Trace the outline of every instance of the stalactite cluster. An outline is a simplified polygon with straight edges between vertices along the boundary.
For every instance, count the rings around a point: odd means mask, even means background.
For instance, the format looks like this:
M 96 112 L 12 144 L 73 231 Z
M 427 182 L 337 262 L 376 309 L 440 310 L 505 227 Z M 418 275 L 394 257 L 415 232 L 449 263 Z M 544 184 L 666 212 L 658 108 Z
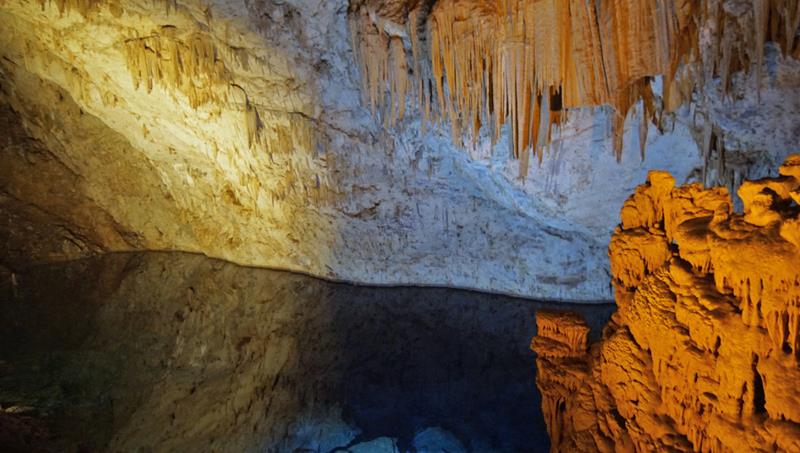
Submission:
M 202 105 L 210 105 L 218 113 L 220 105 L 232 106 L 243 113 L 243 125 L 248 148 L 260 143 L 269 148 L 269 140 L 265 139 L 258 110 L 245 91 L 233 79 L 231 70 L 226 65 L 226 61 L 246 70 L 250 69 L 252 58 L 263 64 L 258 58 L 250 56 L 245 50 L 226 46 L 218 46 L 213 37 L 207 33 L 195 32 L 187 35 L 171 25 L 165 25 L 144 36 L 134 36 L 124 40 L 122 44 L 127 66 L 136 89 L 144 87 L 149 94 L 156 84 L 173 93 L 183 93 L 192 108 L 197 108 Z M 111 15 L 118 18 L 124 13 L 123 3 L 116 0 L 38 0 L 42 9 L 55 8 L 61 16 L 71 13 L 79 14 L 88 20 L 102 8 L 106 8 Z M 157 0 L 155 4 L 163 4 L 167 16 L 178 9 L 178 4 L 176 0 Z M 207 19 L 210 20 L 210 9 L 205 8 Z
M 646 185 L 639 187 L 622 208 L 622 221 L 609 247 L 618 308 L 599 343 L 587 349 L 579 320 L 545 315 L 532 348 L 539 354 L 537 383 L 543 395 L 543 405 L 555 451 L 642 451 L 767 452 L 800 450 L 800 294 L 800 211 L 796 203 L 800 196 L 800 156 L 794 155 L 781 166 L 779 177 L 745 182 L 738 192 L 746 207 L 743 215 L 732 213 L 730 197 L 725 189 L 704 189 L 697 184 L 675 188 L 675 181 L 666 173 L 652 172 Z M 564 351 L 572 351 L 566 364 Z
M 192 109 L 206 106 L 217 116 L 227 109 L 242 113 L 241 126 L 247 148 L 264 152 L 268 157 L 278 152 L 296 149 L 313 149 L 315 141 L 312 129 L 305 118 L 283 118 L 268 111 L 259 112 L 259 107 L 235 80 L 229 65 L 248 68 L 251 58 L 247 52 L 225 46 L 219 47 L 212 37 L 203 33 L 195 33 L 181 37 L 175 27 L 165 26 L 146 36 L 127 39 L 124 45 L 126 63 L 136 89 L 144 89 L 149 93 L 158 85 L 172 94 L 182 93 Z
M 59 14 L 63 15 L 68 12 L 74 11 L 81 15 L 85 16 L 96 9 L 104 3 L 107 2 L 104 0 L 37 0 L 43 10 L 51 5 L 58 9 Z
M 486 126 L 497 139 L 504 124 L 510 123 L 513 155 L 520 159 L 520 175 L 526 175 L 531 149 L 540 160 L 544 146 L 549 142 L 553 126 L 564 119 L 567 109 L 608 105 L 614 110 L 613 135 L 618 158 L 621 152 L 624 121 L 629 109 L 640 100 L 644 103 L 640 143 L 645 146 L 648 122 L 657 122 L 663 109 L 672 110 L 690 98 L 694 88 L 704 89 L 706 81 L 719 76 L 723 89 L 729 85 L 731 72 L 753 68 L 759 82 L 765 41 L 778 41 L 784 54 L 797 56 L 800 51 L 795 34 L 800 22 L 800 3 L 796 0 L 737 2 L 726 0 L 636 0 L 591 1 L 575 0 L 440 0 L 432 7 L 425 3 L 404 3 L 407 21 L 394 10 L 392 20 L 379 16 L 375 5 L 352 8 L 351 28 L 367 100 L 373 111 L 383 106 L 390 125 L 403 116 L 407 94 L 416 94 L 424 119 L 446 119 L 450 124 L 454 142 L 475 141 L 482 127 Z M 663 99 L 656 99 L 651 90 L 650 77 L 664 76 Z M 430 55 L 428 60 L 420 61 L 423 54 Z M 678 72 L 689 63 L 689 70 Z
M 178 90 L 186 95 L 190 104 L 194 108 L 217 98 L 220 84 L 224 89 L 229 79 L 228 73 L 223 62 L 218 56 L 217 50 L 211 38 L 203 34 L 194 34 L 182 41 L 175 36 L 176 28 L 165 26 L 159 32 L 145 37 L 128 39 L 125 44 L 126 59 L 134 84 L 137 89 L 142 85 L 150 92 L 156 83 L 168 89 Z
M 363 86 L 364 103 L 376 114 L 379 110 L 387 126 L 393 126 L 405 113 L 407 95 L 410 87 L 409 69 L 402 36 L 391 32 L 403 29 L 401 27 L 362 8 L 351 18 L 351 22 L 361 24 L 351 27 L 352 40 L 360 44 L 356 49 Z
M 124 2 L 120 0 L 37 0 L 43 11 L 50 7 L 55 7 L 61 16 L 73 12 L 86 17 L 105 5 L 114 17 L 120 17 L 124 10 L 123 6 Z M 168 14 L 177 9 L 178 5 L 177 0 L 150 0 L 155 4 L 161 3 Z
M 621 141 L 621 127 L 629 107 L 640 98 L 646 98 L 647 113 L 652 115 L 653 107 L 647 76 L 666 73 L 677 59 L 680 46 L 670 46 L 687 22 L 669 1 L 658 11 L 652 2 L 582 2 L 505 0 L 490 2 L 439 2 L 430 16 L 432 66 L 441 108 L 457 132 L 464 128 L 473 136 L 484 121 L 490 124 L 496 136 L 506 121 L 510 123 L 515 156 L 522 160 L 521 173 L 525 173 L 527 152 L 531 147 L 541 160 L 543 147 L 549 140 L 551 126 L 563 118 L 563 109 L 610 104 L 618 113 L 615 120 L 615 134 Z

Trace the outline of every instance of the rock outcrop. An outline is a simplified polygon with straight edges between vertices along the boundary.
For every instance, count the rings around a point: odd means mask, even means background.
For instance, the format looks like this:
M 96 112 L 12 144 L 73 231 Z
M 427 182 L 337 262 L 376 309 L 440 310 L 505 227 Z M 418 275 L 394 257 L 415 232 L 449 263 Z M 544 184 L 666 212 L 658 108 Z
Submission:
M 553 451 L 800 451 L 800 311 L 800 259 L 798 195 L 800 191 L 800 155 L 787 158 L 778 177 L 745 182 L 738 191 L 744 205 L 744 214 L 734 214 L 730 197 L 725 189 L 704 189 L 698 185 L 675 186 L 674 179 L 664 172 L 652 172 L 646 183 L 629 198 L 621 212 L 622 221 L 609 246 L 618 310 L 604 330 L 603 339 L 587 348 L 584 324 L 572 316 L 539 315 L 539 335 L 531 345 L 538 354 L 538 378 Z

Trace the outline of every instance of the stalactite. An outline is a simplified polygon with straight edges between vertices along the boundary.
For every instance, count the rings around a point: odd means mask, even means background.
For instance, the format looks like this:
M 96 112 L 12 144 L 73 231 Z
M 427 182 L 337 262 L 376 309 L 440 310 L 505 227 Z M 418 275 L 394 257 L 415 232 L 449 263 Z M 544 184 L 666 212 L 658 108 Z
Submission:
M 249 99 L 245 104 L 245 117 L 246 131 L 248 146 L 251 147 L 258 141 L 259 121 L 258 113 L 255 107 L 250 104 Z
M 83 16 L 86 16 L 103 4 L 109 2 L 106 0 L 39 0 L 39 3 L 43 10 L 48 6 L 52 4 L 58 9 L 60 15 L 64 15 L 65 13 L 73 11 Z
M 639 133 L 642 156 L 647 141 L 646 121 L 657 121 L 660 108 L 673 109 L 688 99 L 693 85 L 704 90 L 706 80 L 720 76 L 723 88 L 728 86 L 731 72 L 752 67 L 760 88 L 764 43 L 770 39 L 779 43 L 786 54 L 795 53 L 795 32 L 800 22 L 800 3 L 796 0 L 751 0 L 750 21 L 724 9 L 720 0 L 704 2 L 697 0 L 439 0 L 425 19 L 429 33 L 430 75 L 420 69 L 422 52 L 417 28 L 421 19 L 417 3 L 408 6 L 406 31 L 392 35 L 385 30 L 403 29 L 393 22 L 390 28 L 378 14 L 359 7 L 351 14 L 351 29 L 368 103 L 373 111 L 389 105 L 388 118 L 402 117 L 399 99 L 410 93 L 404 74 L 413 66 L 419 104 L 426 118 L 446 119 L 450 125 L 454 142 L 460 144 L 465 135 L 474 144 L 482 126 L 488 126 L 496 140 L 504 123 L 510 123 L 512 155 L 520 160 L 520 176 L 526 175 L 530 149 L 541 160 L 541 137 L 548 141 L 555 118 L 564 119 L 564 110 L 608 104 L 612 107 L 612 134 L 615 151 L 620 159 L 625 118 L 629 110 L 641 100 L 645 105 Z M 648 81 L 651 76 L 664 75 L 664 104 L 657 108 Z M 700 49 L 699 29 L 707 23 L 715 33 L 712 49 Z M 404 55 L 393 42 L 409 39 L 413 64 L 400 62 Z M 701 63 L 702 71 L 679 71 L 682 65 Z M 561 102 L 557 110 L 549 101 L 553 93 L 559 93 Z M 398 20 L 399 10 L 392 10 L 392 21 Z M 432 96 L 436 97 L 433 110 L 429 104 Z
M 118 17 L 122 15 L 123 7 L 121 0 L 38 0 L 40 7 L 44 10 L 52 5 L 56 8 L 61 16 L 69 13 L 74 12 L 84 17 L 88 17 L 95 12 L 101 7 L 107 7 L 113 16 Z M 177 0 L 151 0 L 154 6 L 163 5 L 166 14 L 168 15 L 178 10 L 178 4 Z
M 411 83 L 409 79 L 409 67 L 403 40 L 405 36 L 391 35 L 386 30 L 397 30 L 396 26 L 387 25 L 388 22 L 363 9 L 351 16 L 350 22 L 351 38 L 360 70 L 365 104 L 369 105 L 374 116 L 380 114 L 387 126 L 392 126 L 404 116 L 407 97 Z M 422 83 L 418 79 L 417 87 Z M 417 42 L 416 34 L 413 41 Z
M 191 106 L 195 108 L 210 101 L 226 101 L 227 86 L 230 80 L 230 76 L 218 54 L 212 39 L 204 34 L 194 34 L 183 40 L 177 38 L 175 27 L 166 26 L 161 28 L 159 33 L 154 33 L 149 36 L 129 39 L 125 42 L 126 63 L 136 88 L 144 85 L 149 93 L 156 84 L 166 88 L 182 92 L 188 99 Z
M 753 43 L 755 58 L 755 68 L 756 88 L 760 99 L 764 47 L 763 45 L 766 41 L 767 23 L 769 16 L 769 0 L 753 0 L 753 9 L 755 36 Z

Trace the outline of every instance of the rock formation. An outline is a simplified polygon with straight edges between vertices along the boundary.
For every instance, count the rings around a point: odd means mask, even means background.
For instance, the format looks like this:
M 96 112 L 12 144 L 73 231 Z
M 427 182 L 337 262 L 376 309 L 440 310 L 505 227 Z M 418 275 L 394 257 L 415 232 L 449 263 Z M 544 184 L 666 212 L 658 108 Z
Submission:
M 800 20 L 800 8 L 796 0 L 739 2 L 683 0 L 539 1 L 515 0 L 445 0 L 433 2 L 368 2 L 355 10 L 350 21 L 361 62 L 361 72 L 371 108 L 383 104 L 387 124 L 394 124 L 404 113 L 406 96 L 412 92 L 417 96 L 425 122 L 434 116 L 448 120 L 455 143 L 461 143 L 462 130 L 473 144 L 486 124 L 497 139 L 506 120 L 510 123 L 513 155 L 519 159 L 521 176 L 527 175 L 531 148 L 541 161 L 543 148 L 549 142 L 553 125 L 563 122 L 568 109 L 609 105 L 616 111 L 613 121 L 615 148 L 620 156 L 625 115 L 639 101 L 643 102 L 640 145 L 644 154 L 649 123 L 665 110 L 672 111 L 691 98 L 693 88 L 705 89 L 706 82 L 717 76 L 722 89 L 727 92 L 733 71 L 754 68 L 754 89 L 760 92 L 765 42 L 777 42 L 784 55 L 800 56 L 796 33 Z M 663 75 L 664 97 L 656 102 L 649 80 Z M 404 37 L 410 44 L 413 64 L 408 63 L 403 46 Z M 382 16 L 380 6 L 402 4 Z M 408 81 L 410 65 L 416 81 Z M 421 42 L 420 29 L 430 32 Z M 430 61 L 419 61 L 423 55 L 430 55 Z M 423 43 L 430 47 L 428 52 L 421 51 Z
M 589 327 L 580 316 L 569 312 L 553 312 L 541 311 L 536 314 L 537 334 L 532 343 L 532 348 L 537 354 L 537 368 L 536 385 L 541 390 L 542 402 L 542 410 L 554 450 L 560 445 L 565 432 L 563 424 L 572 420 L 566 414 L 573 415 L 572 408 L 566 406 L 575 392 L 583 386 L 589 377 L 588 366 L 586 358 Z M 568 429 L 567 434 L 571 433 L 573 429 Z
M 695 184 L 676 187 L 674 179 L 665 172 L 651 172 L 646 184 L 639 187 L 621 209 L 622 220 L 609 247 L 618 309 L 605 329 L 602 340 L 587 349 L 585 324 L 573 316 L 538 315 L 539 335 L 531 346 L 539 354 L 537 383 L 543 395 L 543 407 L 553 443 L 552 451 L 800 451 L 800 442 L 800 294 L 800 209 L 797 204 L 800 189 L 800 154 L 788 157 L 777 177 L 745 182 L 738 191 L 744 205 L 744 214 L 734 214 L 730 197 L 725 189 L 705 189 Z
M 521 8 L 522 2 L 387 0 L 274 1 L 262 0 L 0 0 L 0 124 L 6 133 L 0 140 L 0 245 L 9 252 L 0 261 L 12 270 L 29 263 L 123 250 L 175 250 L 197 252 L 243 264 L 293 270 L 331 279 L 380 284 L 417 284 L 465 287 L 541 298 L 590 302 L 610 299 L 606 246 L 620 205 L 651 168 L 667 169 L 679 180 L 737 183 L 743 179 L 764 176 L 800 136 L 795 124 L 800 112 L 800 64 L 793 56 L 796 42 L 786 38 L 793 2 L 772 2 L 768 31 L 755 38 L 751 3 L 731 0 L 720 3 L 724 17 L 738 17 L 736 24 L 716 21 L 704 10 L 692 10 L 691 23 L 703 25 L 696 36 L 718 37 L 712 24 L 720 23 L 736 42 L 725 87 L 711 48 L 701 41 L 696 65 L 711 61 L 711 76 L 677 80 L 707 80 L 704 90 L 681 85 L 683 106 L 652 124 L 653 109 L 632 97 L 630 112 L 597 107 L 617 94 L 592 94 L 591 108 L 579 109 L 570 94 L 579 87 L 552 61 L 543 59 L 520 78 L 530 87 L 549 89 L 539 123 L 556 124 L 537 151 L 544 159 L 520 179 L 520 137 L 532 137 L 533 112 L 509 82 L 487 96 L 487 84 L 469 69 L 479 47 L 487 51 L 487 62 L 501 59 L 489 35 L 461 36 L 443 26 L 447 18 L 481 4 Z M 642 80 L 642 74 L 660 73 L 663 65 L 641 58 L 648 71 L 629 71 L 615 81 L 614 86 L 651 87 L 656 107 L 677 92 L 663 76 Z M 523 120 L 452 143 L 451 132 L 475 130 L 475 119 L 488 126 L 496 103 L 506 103 L 501 115 Z M 550 56 L 564 51 L 562 21 L 547 21 L 561 31 L 542 43 Z M 546 17 L 563 17 L 555 2 L 527 2 L 554 10 Z M 612 137 L 621 138 L 623 159 L 617 164 Z M 760 103 L 751 75 L 761 66 Z M 609 30 L 628 30 L 632 24 L 615 21 Z M 586 56 L 602 62 L 602 55 L 587 50 Z M 463 48 L 451 47 L 451 40 L 471 44 Z M 528 19 L 533 12 L 523 8 L 519 17 Z M 738 57 L 763 52 L 763 59 Z M 643 2 L 602 2 L 637 6 Z M 641 144 L 649 150 L 641 161 Z

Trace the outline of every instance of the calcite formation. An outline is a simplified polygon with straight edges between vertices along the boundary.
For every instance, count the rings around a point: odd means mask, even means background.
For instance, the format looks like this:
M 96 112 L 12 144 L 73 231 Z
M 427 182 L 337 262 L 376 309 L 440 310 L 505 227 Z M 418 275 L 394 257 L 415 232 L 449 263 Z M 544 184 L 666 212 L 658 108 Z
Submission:
M 444 20 L 460 11 L 497 22 L 496 15 L 472 10 L 468 1 L 296 0 L 0 0 L 0 192 L 0 243 L 2 264 L 12 270 L 31 262 L 73 258 L 106 251 L 173 250 L 196 252 L 244 264 L 292 270 L 332 279 L 381 284 L 416 284 L 464 287 L 542 298 L 591 302 L 610 299 L 606 248 L 619 206 L 652 167 L 667 169 L 679 180 L 732 181 L 762 176 L 800 136 L 795 124 L 800 111 L 800 63 L 792 57 L 796 43 L 784 39 L 787 13 L 770 13 L 764 40 L 761 103 L 737 50 L 754 50 L 750 2 L 726 0 L 721 10 L 737 21 L 724 27 L 736 44 L 726 91 L 735 102 L 711 89 L 701 92 L 717 110 L 707 113 L 693 104 L 661 117 L 659 135 L 649 106 L 635 105 L 624 126 L 622 163 L 617 164 L 609 138 L 623 116 L 606 109 L 572 109 L 566 80 L 562 95 L 543 96 L 539 125 L 561 125 L 536 137 L 550 157 L 519 179 L 519 160 L 512 159 L 517 136 L 530 137 L 534 128 L 492 130 L 490 116 L 502 110 L 507 120 L 526 107 L 507 78 L 476 79 L 471 48 L 506 52 L 490 35 L 469 35 L 466 21 L 447 29 Z M 526 81 L 558 79 L 562 67 L 527 55 L 531 70 L 519 76 Z M 673 97 L 682 101 L 689 84 L 676 91 L 658 77 L 652 80 L 655 107 Z M 559 2 L 526 2 L 525 8 L 556 8 L 535 20 L 561 28 Z M 541 41 L 549 56 L 564 50 L 563 29 Z M 449 122 L 466 137 L 455 146 L 447 131 Z M 432 44 L 437 43 L 439 81 L 433 74 Z M 606 52 L 593 49 L 582 53 L 602 62 Z M 707 21 L 698 36 L 718 36 Z M 710 156 L 697 152 L 699 142 L 715 150 Z M 468 137 L 477 117 L 482 136 Z M 637 159 L 644 144 L 648 150 L 644 160 Z M 505 2 L 511 12 L 523 3 Z M 490 92 L 497 82 L 506 94 Z M 478 116 L 461 111 L 480 108 Z M 531 19 L 526 9 L 516 17 Z
M 535 239 L 570 227 L 567 223 L 545 219 L 535 207 L 518 204 L 511 179 L 476 184 L 487 165 L 473 166 L 466 156 L 415 130 L 401 136 L 387 134 L 362 107 L 347 37 L 346 2 L 245 3 L 237 0 L 208 2 L 95 1 L 63 2 L 0 1 L 0 125 L 5 133 L 0 141 L 0 244 L 5 251 L 0 261 L 13 269 L 32 262 L 75 258 L 102 251 L 175 250 L 199 252 L 244 264 L 293 270 L 333 279 L 385 284 L 414 283 L 468 287 L 553 298 L 595 300 L 607 297 L 600 280 L 602 266 L 587 267 L 587 255 L 601 256 L 602 246 L 586 232 L 561 232 L 549 239 Z M 519 252 L 527 257 L 493 265 L 486 251 L 505 261 Z M 527 279 L 536 267 L 544 271 L 543 279 Z M 563 244 L 542 254 L 541 244 Z M 541 291 L 523 286 L 551 286 Z
M 732 72 L 753 67 L 756 74 L 755 88 L 760 90 L 765 42 L 778 42 L 784 55 L 800 55 L 795 34 L 800 23 L 800 7 L 796 0 L 737 2 L 726 1 L 662 0 L 563 1 L 559 0 L 443 0 L 434 2 L 373 2 L 355 7 L 351 19 L 354 40 L 361 62 L 361 73 L 370 106 L 383 104 L 388 125 L 404 114 L 407 93 L 416 93 L 424 119 L 447 120 L 455 142 L 460 144 L 464 135 L 474 144 L 483 125 L 488 125 L 496 140 L 504 123 L 510 123 L 513 154 L 519 159 L 521 176 L 527 175 L 531 148 L 541 161 L 543 146 L 549 142 L 553 125 L 563 122 L 568 109 L 606 105 L 613 107 L 615 148 L 620 155 L 625 117 L 636 101 L 643 100 L 641 142 L 643 153 L 648 121 L 656 121 L 662 109 L 673 110 L 691 97 L 693 87 L 705 88 L 705 81 L 718 76 L 724 89 L 728 86 Z M 664 100 L 657 103 L 651 90 L 650 77 L 664 77 Z M 381 5 L 400 3 L 403 8 L 391 10 L 391 17 L 380 17 Z M 409 64 L 402 44 L 408 41 L 413 64 Z M 410 72 L 416 81 L 408 82 Z
M 588 377 L 588 367 L 586 358 L 589 327 L 579 315 L 566 312 L 556 312 L 540 311 L 536 313 L 537 334 L 532 343 L 533 350 L 537 352 L 537 368 L 536 385 L 541 390 L 542 410 L 551 440 L 551 445 L 557 446 L 564 432 L 564 422 L 568 420 L 565 411 L 570 409 L 564 404 L 572 398 L 573 393 L 582 387 Z
M 539 334 L 531 346 L 539 354 L 537 383 L 543 395 L 543 406 L 552 440 L 552 451 L 706 451 L 713 452 L 766 451 L 800 451 L 800 322 L 800 252 L 797 198 L 800 193 L 800 155 L 793 155 L 780 168 L 780 176 L 745 182 L 738 191 L 744 205 L 744 214 L 733 213 L 730 196 L 725 189 L 705 189 L 698 185 L 675 186 L 675 180 L 664 172 L 652 172 L 646 184 L 638 188 L 621 209 L 622 223 L 616 230 L 609 249 L 618 308 L 597 344 L 587 345 L 585 325 L 573 315 L 538 314 Z

